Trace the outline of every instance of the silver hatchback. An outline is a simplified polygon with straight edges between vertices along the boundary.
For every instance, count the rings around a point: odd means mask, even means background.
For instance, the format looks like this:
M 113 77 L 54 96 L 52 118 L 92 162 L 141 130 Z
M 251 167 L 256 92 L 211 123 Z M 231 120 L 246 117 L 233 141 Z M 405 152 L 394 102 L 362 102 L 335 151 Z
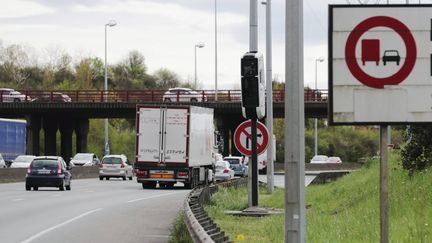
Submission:
M 132 166 L 125 155 L 107 155 L 106 157 L 105 155 L 99 165 L 99 180 L 103 180 L 105 177 L 108 181 L 110 177 L 123 178 L 125 181 L 127 177 L 131 181 L 133 177 L 133 168 Z

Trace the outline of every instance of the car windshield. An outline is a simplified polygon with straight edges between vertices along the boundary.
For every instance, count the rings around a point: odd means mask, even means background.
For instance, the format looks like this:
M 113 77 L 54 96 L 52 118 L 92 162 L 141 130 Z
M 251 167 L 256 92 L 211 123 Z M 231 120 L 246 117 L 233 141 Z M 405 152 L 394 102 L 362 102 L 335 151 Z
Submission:
M 107 157 L 109 158 L 104 158 L 103 160 L 103 164 L 121 164 L 122 162 L 121 158 L 113 157 Z
M 47 159 L 37 159 L 39 160 L 35 160 L 31 163 L 31 167 L 34 168 L 52 167 L 57 167 L 58 164 L 57 160 Z
M 218 162 L 217 164 L 216 162 L 216 169 L 226 169 L 226 165 L 227 164 Z
M 92 154 L 76 154 L 73 159 L 78 160 L 92 160 L 92 156 L 93 158 Z
M 325 161 L 329 158 L 326 156 L 314 156 L 312 160 L 319 161 Z
M 392 56 L 397 56 L 398 54 L 398 52 L 396 51 L 385 51 L 385 55 Z
M 240 164 L 239 160 L 237 159 L 232 159 L 226 158 L 228 159 L 224 159 L 227 161 L 231 164 Z
M 17 163 L 27 163 L 31 162 L 34 158 L 33 156 L 19 156 L 12 162 Z

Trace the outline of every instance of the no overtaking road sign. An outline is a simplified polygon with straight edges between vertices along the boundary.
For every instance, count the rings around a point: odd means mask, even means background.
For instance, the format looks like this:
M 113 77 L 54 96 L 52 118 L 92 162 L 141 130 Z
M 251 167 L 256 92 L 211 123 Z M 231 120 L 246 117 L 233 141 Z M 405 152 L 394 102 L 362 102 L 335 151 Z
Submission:
M 432 121 L 432 5 L 330 5 L 329 58 L 329 120 L 331 124 L 345 125 L 354 124 L 401 124 Z

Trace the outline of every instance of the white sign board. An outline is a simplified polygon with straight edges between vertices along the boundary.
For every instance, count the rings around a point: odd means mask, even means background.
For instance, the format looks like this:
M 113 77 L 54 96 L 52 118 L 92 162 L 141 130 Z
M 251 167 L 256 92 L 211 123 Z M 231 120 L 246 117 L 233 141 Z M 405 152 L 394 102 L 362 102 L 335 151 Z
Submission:
M 330 5 L 329 57 L 330 62 L 329 73 L 329 119 L 331 124 L 388 124 L 426 122 L 432 122 L 432 5 Z

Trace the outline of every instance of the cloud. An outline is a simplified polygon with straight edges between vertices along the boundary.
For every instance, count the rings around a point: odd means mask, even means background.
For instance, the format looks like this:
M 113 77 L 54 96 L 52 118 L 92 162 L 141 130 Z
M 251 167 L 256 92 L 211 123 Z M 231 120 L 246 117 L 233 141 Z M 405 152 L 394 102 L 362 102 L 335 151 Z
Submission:
M 0 9 L 0 18 L 18 18 L 37 15 L 50 14 L 55 13 L 54 9 L 37 3 L 24 0 L 15 0 L 11 1 L 8 1 L 7 4 L 2 4 L 1 8 Z

